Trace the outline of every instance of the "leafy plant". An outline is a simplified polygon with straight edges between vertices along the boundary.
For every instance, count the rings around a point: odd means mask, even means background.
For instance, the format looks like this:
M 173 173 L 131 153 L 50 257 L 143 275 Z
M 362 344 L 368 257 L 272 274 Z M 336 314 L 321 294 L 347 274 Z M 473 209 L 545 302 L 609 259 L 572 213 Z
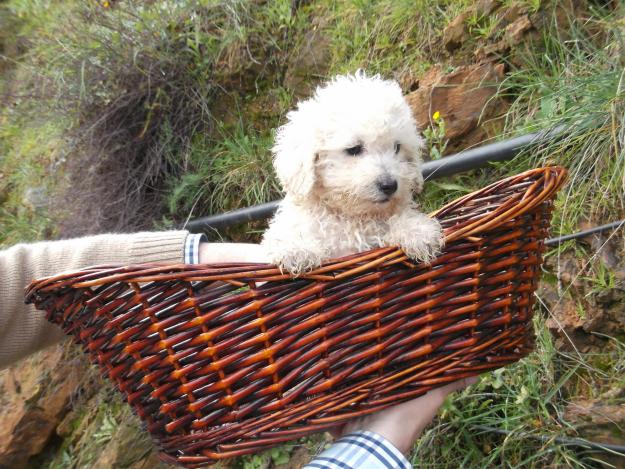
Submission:
M 432 125 L 423 130 L 423 134 L 425 138 L 426 144 L 429 150 L 429 157 L 434 160 L 439 159 L 443 156 L 449 140 L 445 138 L 446 131 L 445 122 L 439 111 L 435 111 L 432 116 Z

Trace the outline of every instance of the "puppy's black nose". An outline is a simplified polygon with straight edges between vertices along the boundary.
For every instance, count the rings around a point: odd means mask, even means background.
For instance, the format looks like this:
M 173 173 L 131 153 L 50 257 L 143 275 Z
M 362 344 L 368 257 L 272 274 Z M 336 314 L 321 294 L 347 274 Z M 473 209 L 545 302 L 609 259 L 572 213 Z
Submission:
M 398 185 L 396 180 L 391 178 L 386 178 L 384 179 L 378 180 L 377 185 L 380 191 L 386 195 L 389 196 L 393 194 L 397 191 Z

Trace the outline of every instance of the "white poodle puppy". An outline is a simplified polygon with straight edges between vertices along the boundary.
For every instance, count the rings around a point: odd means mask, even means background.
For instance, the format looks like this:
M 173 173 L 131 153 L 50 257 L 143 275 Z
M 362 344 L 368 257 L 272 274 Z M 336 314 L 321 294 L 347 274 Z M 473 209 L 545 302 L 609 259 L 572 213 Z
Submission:
M 423 183 L 420 154 L 424 143 L 417 131 L 416 123 L 397 83 L 359 72 L 354 75 L 338 76 L 325 85 L 317 89 L 313 97 L 298 104 L 297 109 L 288 113 L 288 122 L 277 130 L 276 144 L 273 148 L 275 169 L 286 194 L 262 241 L 270 259 L 283 269 L 297 276 L 318 266 L 325 260 L 384 246 L 400 246 L 409 257 L 417 261 L 430 261 L 439 253 L 443 243 L 441 225 L 436 221 L 419 212 L 412 193 L 421 191 Z

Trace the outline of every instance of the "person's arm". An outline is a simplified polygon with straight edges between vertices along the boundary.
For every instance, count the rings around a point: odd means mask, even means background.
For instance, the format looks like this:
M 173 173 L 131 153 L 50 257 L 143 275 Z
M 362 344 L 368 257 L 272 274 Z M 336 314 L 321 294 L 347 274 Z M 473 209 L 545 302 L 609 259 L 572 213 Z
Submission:
M 264 248 L 260 244 L 232 243 L 201 243 L 199 247 L 199 263 L 237 263 L 241 262 L 258 263 L 268 263 L 269 260 Z
M 76 239 L 16 245 L 0 252 L 0 369 L 5 367 L 33 352 L 60 341 L 63 337 L 63 332 L 59 327 L 47 321 L 43 312 L 36 310 L 34 306 L 24 304 L 24 289 L 33 280 L 70 270 L 74 270 L 98 264 L 131 264 L 153 262 L 163 262 L 180 263 L 184 261 L 185 243 L 188 231 L 166 231 L 129 234 L 109 234 Z

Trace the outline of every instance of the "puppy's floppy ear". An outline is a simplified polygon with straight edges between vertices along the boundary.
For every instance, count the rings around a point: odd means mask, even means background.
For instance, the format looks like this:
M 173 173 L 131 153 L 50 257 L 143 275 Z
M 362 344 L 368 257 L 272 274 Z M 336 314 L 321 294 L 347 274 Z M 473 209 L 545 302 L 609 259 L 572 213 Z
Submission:
M 312 190 L 315 180 L 315 171 L 316 149 L 314 143 L 314 130 L 310 121 L 306 117 L 306 113 L 300 104 L 300 108 L 287 114 L 288 122 L 277 130 L 275 144 L 272 150 L 274 156 L 273 163 L 279 180 L 287 194 L 299 198 L 306 198 Z

